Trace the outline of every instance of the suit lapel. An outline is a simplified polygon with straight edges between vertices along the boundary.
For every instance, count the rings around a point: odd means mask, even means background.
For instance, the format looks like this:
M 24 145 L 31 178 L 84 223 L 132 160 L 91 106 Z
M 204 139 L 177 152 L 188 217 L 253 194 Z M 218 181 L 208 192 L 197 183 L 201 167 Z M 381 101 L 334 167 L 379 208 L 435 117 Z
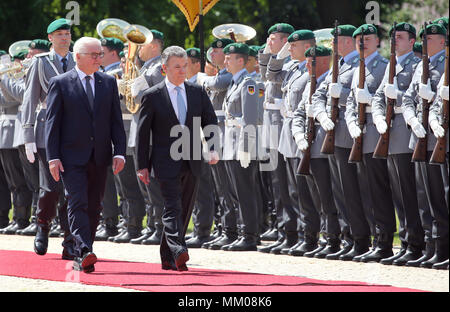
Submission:
M 191 116 L 192 114 L 192 104 L 194 100 L 194 93 L 191 91 L 193 91 L 190 86 L 185 83 L 184 84 L 186 92 L 187 103 L 185 104 L 187 105 L 186 120 L 185 125 L 189 127 L 190 126 L 192 126 L 191 122 L 192 120 Z
M 162 83 L 163 85 L 162 90 L 161 88 L 163 99 L 163 103 L 165 103 L 166 107 L 169 112 L 170 117 L 171 115 L 172 121 L 173 123 L 178 124 L 179 124 L 179 121 L 177 117 L 170 98 L 167 87 L 164 81 Z

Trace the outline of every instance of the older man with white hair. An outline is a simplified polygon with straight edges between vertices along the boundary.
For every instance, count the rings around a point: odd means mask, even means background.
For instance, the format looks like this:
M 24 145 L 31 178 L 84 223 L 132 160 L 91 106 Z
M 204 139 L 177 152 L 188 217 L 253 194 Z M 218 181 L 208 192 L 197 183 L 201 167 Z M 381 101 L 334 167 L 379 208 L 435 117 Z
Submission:
M 126 147 L 126 140 L 116 82 L 115 78 L 98 71 L 104 54 L 99 39 L 83 37 L 74 44 L 74 54 L 77 65 L 71 71 L 50 80 L 47 107 L 45 134 L 46 151 L 51 174 L 55 181 L 59 181 L 61 175 L 68 201 L 68 215 L 70 228 L 75 244 L 75 256 L 73 269 L 91 273 L 98 258 L 92 251 L 93 242 L 102 207 L 101 203 L 104 193 L 108 165 L 112 165 L 114 174 L 120 172 L 124 166 Z

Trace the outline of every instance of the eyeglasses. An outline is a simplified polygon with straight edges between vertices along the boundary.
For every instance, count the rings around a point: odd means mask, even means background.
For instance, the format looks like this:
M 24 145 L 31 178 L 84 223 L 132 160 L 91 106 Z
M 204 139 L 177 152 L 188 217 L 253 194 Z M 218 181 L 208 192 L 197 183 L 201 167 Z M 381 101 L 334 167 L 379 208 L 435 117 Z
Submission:
M 104 52 L 97 53 L 93 52 L 91 53 L 78 53 L 81 54 L 90 55 L 92 59 L 103 58 L 105 54 L 104 53 Z

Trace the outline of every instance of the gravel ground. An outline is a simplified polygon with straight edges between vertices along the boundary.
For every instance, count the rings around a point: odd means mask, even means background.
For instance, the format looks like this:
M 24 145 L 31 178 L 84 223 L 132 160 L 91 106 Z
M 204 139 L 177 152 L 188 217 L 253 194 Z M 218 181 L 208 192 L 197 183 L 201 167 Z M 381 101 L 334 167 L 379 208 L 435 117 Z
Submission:
M 299 276 L 323 280 L 355 281 L 438 292 L 449 292 L 449 271 L 391 266 L 387 266 L 376 263 L 360 263 L 337 261 L 280 255 L 265 254 L 257 252 L 237 252 L 215 251 L 200 249 L 189 249 L 190 259 L 188 266 L 194 268 L 200 268 L 230 270 L 281 275 Z M 55 282 L 14 277 L 0 276 L 0 291 L 15 292 L 51 291 L 72 292 L 111 292 L 130 291 L 132 290 L 116 287 L 92 286 L 66 282 Z M 107 242 L 95 242 L 94 251 L 99 258 L 155 263 L 159 263 L 159 246 L 144 246 L 129 244 L 118 244 Z M 0 235 L 0 249 L 7 250 L 16 250 L 33 251 L 33 243 L 34 237 Z M 48 253 L 58 253 L 62 251 L 61 238 L 50 238 Z

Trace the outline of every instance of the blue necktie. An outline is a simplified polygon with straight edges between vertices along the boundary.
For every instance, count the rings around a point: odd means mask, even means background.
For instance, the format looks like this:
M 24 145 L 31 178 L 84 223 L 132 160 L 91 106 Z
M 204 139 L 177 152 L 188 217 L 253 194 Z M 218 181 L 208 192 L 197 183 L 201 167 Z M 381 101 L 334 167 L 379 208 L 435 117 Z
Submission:
M 178 87 L 178 85 L 175 89 L 177 92 L 177 103 L 178 113 L 178 117 L 180 124 L 184 125 L 186 120 L 186 107 L 185 102 L 182 95 L 181 91 L 182 91 L 181 87 Z
M 65 73 L 67 70 L 67 60 L 66 58 L 62 58 L 61 62 L 63 63 L 63 72 Z
M 93 112 L 94 108 L 94 96 L 92 88 L 90 82 L 91 77 L 90 76 L 86 76 L 85 78 L 86 84 L 86 92 L 90 106 L 90 107 Z

